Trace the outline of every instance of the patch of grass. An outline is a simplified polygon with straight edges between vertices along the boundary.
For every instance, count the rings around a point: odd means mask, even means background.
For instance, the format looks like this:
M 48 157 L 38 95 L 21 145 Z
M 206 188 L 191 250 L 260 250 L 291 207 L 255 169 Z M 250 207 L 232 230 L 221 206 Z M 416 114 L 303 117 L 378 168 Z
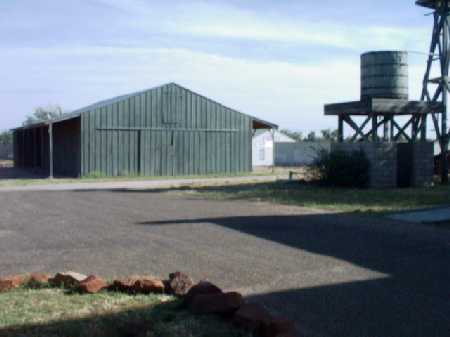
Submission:
M 0 337 L 42 337 L 75 337 L 79 336 L 104 337 L 145 337 L 187 337 L 191 336 L 246 337 L 247 334 L 214 316 L 194 316 L 187 311 L 181 308 L 180 302 L 173 297 L 160 295 L 130 295 L 104 292 L 93 295 L 67 294 L 63 289 L 22 289 L 0 294 Z
M 87 176 L 79 178 L 56 178 L 52 179 L 40 178 L 35 179 L 31 178 L 6 179 L 0 180 L 0 187 L 22 186 L 56 184 L 81 183 L 112 182 L 141 181 L 164 180 L 200 179 L 222 178 L 270 176 L 275 176 L 278 174 L 263 171 L 265 172 L 250 172 L 240 173 L 196 175 L 178 176 L 140 176 L 136 175 L 109 177 L 100 172 L 94 172 Z
M 203 197 L 220 200 L 244 200 L 263 201 L 282 204 L 295 205 L 312 208 L 333 210 L 345 212 L 358 212 L 381 213 L 421 208 L 426 208 L 444 205 L 450 205 L 450 186 L 439 186 L 427 188 L 393 189 L 367 189 L 333 188 L 325 187 L 313 184 L 293 182 L 289 183 L 283 182 L 253 184 L 242 186 L 210 187 L 199 188 L 194 191 Z

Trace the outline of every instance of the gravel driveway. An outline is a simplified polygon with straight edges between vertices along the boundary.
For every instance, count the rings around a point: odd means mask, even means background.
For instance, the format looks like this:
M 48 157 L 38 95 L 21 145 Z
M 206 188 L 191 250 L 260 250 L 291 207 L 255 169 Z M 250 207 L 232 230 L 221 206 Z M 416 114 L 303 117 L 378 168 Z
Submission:
M 207 278 L 225 288 L 242 291 L 250 300 L 262 302 L 274 311 L 294 318 L 305 336 L 387 337 L 412 336 L 450 336 L 450 231 L 387 220 L 332 214 L 293 207 L 237 201 L 214 201 L 202 200 L 188 193 L 148 191 L 84 191 L 20 191 L 0 193 L 0 274 L 40 271 L 54 272 L 68 269 L 110 277 L 141 273 L 164 276 L 175 270 L 186 271 L 196 279 Z

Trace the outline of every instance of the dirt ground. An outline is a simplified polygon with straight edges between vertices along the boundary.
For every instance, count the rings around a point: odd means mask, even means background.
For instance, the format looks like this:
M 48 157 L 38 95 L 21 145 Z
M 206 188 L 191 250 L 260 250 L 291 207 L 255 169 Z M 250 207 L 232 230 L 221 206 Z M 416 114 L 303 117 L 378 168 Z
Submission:
M 243 292 L 248 300 L 261 302 L 273 311 L 295 319 L 304 336 L 384 336 L 447 336 L 450 329 L 448 287 L 450 283 L 450 231 L 436 228 L 352 215 L 334 214 L 300 208 L 261 203 L 203 200 L 186 192 L 180 195 L 173 192 L 117 190 L 106 191 L 84 190 L 80 191 L 21 191 L 0 193 L 0 274 L 40 271 L 54 272 L 64 270 L 71 270 L 111 277 L 137 273 L 164 276 L 176 270 L 186 271 L 197 280 L 206 278 L 225 288 Z

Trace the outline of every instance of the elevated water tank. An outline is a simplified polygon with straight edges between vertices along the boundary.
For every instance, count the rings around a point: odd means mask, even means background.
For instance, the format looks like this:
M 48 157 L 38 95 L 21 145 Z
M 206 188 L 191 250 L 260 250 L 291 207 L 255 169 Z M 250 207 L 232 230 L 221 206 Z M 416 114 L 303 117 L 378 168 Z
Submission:
M 408 53 L 403 51 L 378 51 L 365 53 L 361 55 L 361 99 L 376 98 L 403 99 L 407 101 L 409 97 L 408 76 Z

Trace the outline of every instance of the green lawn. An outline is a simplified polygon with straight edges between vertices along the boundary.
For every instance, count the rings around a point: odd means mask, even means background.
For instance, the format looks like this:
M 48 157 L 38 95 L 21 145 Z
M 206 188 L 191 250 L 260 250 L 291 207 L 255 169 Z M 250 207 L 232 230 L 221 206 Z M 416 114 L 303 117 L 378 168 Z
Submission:
M 42 178 L 29 178 L 7 179 L 0 179 L 0 187 L 22 186 L 37 185 L 56 184 L 79 183 L 87 183 L 133 181 L 170 180 L 195 179 L 216 178 L 248 177 L 269 176 L 273 175 L 269 172 L 245 172 L 247 173 L 225 174 L 193 175 L 191 176 L 125 176 L 111 177 L 99 175 L 93 175 L 80 178 L 56 178 L 52 179 Z
M 248 335 L 243 332 L 233 328 L 230 324 L 219 319 L 214 316 L 194 316 L 187 311 L 181 308 L 180 302 L 173 297 L 160 295 L 130 295 L 105 292 L 93 295 L 68 294 L 64 290 L 56 289 L 27 289 L 24 288 L 5 293 L 0 293 L 0 337 L 76 337 L 80 336 L 99 337 L 199 337 L 203 336 L 232 337 L 244 337 Z
M 246 185 L 223 187 L 204 187 L 195 189 L 196 193 L 203 197 L 221 200 L 245 200 L 264 201 L 276 203 L 347 212 L 365 212 L 380 213 L 445 205 L 450 205 L 450 186 L 440 186 L 427 188 L 395 189 L 359 189 L 329 188 L 313 184 L 294 182 L 289 183 L 283 182 L 275 182 Z

